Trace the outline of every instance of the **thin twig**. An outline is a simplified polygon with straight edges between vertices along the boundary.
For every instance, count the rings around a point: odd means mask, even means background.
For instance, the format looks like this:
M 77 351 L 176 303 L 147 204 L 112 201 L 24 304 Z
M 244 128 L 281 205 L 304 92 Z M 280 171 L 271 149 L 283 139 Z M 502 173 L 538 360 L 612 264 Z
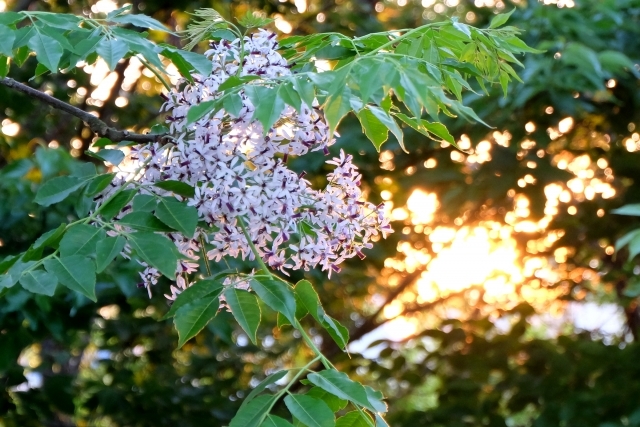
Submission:
M 146 143 L 158 141 L 167 135 L 145 134 L 139 134 L 123 130 L 116 129 L 109 126 L 97 117 L 87 112 L 42 92 L 32 88 L 13 79 L 6 77 L 0 79 L 0 84 L 23 93 L 29 96 L 76 117 L 81 119 L 95 134 L 101 137 L 105 137 L 114 142 L 128 141 L 140 143 Z

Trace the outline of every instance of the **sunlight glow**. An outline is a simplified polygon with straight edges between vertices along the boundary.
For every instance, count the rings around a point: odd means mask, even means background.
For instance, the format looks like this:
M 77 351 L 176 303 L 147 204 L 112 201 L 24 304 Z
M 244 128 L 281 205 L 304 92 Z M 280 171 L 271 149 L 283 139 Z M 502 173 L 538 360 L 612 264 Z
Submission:
M 16 136 L 18 134 L 20 130 L 20 126 L 18 123 L 14 122 L 9 119 L 4 119 L 2 122 L 1 131 L 3 134 L 12 137 Z
M 91 6 L 91 11 L 94 13 L 100 13 L 107 14 L 112 11 L 117 10 L 118 6 L 117 2 L 110 0 L 98 0 L 95 4 Z
M 437 195 L 434 193 L 427 193 L 421 190 L 415 190 L 407 200 L 407 207 L 411 213 L 411 222 L 414 224 L 428 224 L 433 220 L 433 216 L 439 207 L 439 203 L 437 199 Z

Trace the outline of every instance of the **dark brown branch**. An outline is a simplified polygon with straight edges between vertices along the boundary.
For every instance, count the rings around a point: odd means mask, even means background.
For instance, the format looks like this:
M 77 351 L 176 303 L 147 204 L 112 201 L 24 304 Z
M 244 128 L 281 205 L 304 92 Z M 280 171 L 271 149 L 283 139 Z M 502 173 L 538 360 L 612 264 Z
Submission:
M 0 80 L 0 84 L 21 92 L 53 107 L 81 119 L 96 135 L 107 138 L 114 142 L 128 141 L 140 143 L 146 143 L 158 141 L 164 137 L 163 135 L 139 134 L 121 130 L 110 127 L 104 122 L 97 117 L 89 113 L 37 90 L 32 88 L 13 79 L 6 77 Z

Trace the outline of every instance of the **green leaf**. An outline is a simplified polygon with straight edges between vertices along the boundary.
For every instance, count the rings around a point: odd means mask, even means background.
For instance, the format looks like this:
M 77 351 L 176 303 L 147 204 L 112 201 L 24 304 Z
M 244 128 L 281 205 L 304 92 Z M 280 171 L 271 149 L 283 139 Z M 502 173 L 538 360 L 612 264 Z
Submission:
M 373 412 L 376 413 L 382 412 L 383 413 L 387 412 L 388 409 L 386 404 L 381 400 L 385 398 L 382 393 L 368 386 L 364 386 L 368 398 L 370 403 L 374 409 Z
M 0 13 L 0 24 L 5 25 L 10 25 L 22 20 L 25 19 L 25 16 L 17 12 L 11 11 L 8 11 Z
M 155 211 L 155 216 L 168 226 L 182 233 L 187 237 L 192 238 L 196 229 L 198 221 L 198 213 L 196 208 L 192 206 L 187 206 L 186 202 L 180 202 L 173 198 L 162 198 L 159 203 Z
M 412 118 L 400 113 L 399 112 L 396 116 L 415 130 L 433 139 L 440 141 L 445 141 L 457 148 L 457 145 L 453 137 L 442 123 L 436 123 L 438 122 L 431 123 L 426 120 Z M 438 139 L 434 138 L 435 135 Z
M 117 64 L 129 51 L 129 47 L 127 43 L 122 40 L 113 38 L 103 38 L 98 44 L 96 50 L 99 55 L 103 58 L 109 67 L 110 71 L 114 71 Z
M 166 237 L 162 235 L 151 233 L 146 233 L 138 232 L 130 235 L 128 241 L 140 257 L 148 264 L 156 268 L 161 273 L 170 279 L 174 281 L 178 260 L 174 244 Z
M 62 176 L 53 178 L 45 182 L 39 189 L 35 198 L 35 202 L 43 206 L 48 206 L 52 204 L 57 203 L 65 199 L 73 192 L 82 186 L 85 182 L 85 180 L 71 176 Z
M 60 242 L 59 250 L 62 257 L 66 258 L 74 255 L 87 256 L 91 255 L 95 253 L 96 243 L 104 238 L 106 234 L 104 230 L 99 228 L 84 224 L 77 224 L 68 229 L 66 233 Z
M 223 98 L 223 108 L 232 116 L 238 118 L 244 105 L 243 104 L 242 99 L 240 95 L 236 93 L 230 93 Z
M 359 90 L 361 95 L 362 101 L 366 103 L 371 100 L 379 105 L 385 94 L 382 89 L 383 85 L 390 86 L 390 83 L 396 79 L 398 75 L 396 68 L 391 63 L 376 61 L 371 61 L 361 66 L 362 73 L 354 73 L 358 78 Z
M 342 399 L 351 401 L 361 406 L 374 411 L 374 406 L 370 403 L 364 386 L 352 380 L 344 373 L 334 370 L 325 370 L 318 373 L 310 373 L 307 377 L 310 382 L 320 388 Z
M 63 34 L 59 29 L 52 27 L 48 26 L 44 26 L 41 22 L 37 22 L 35 26 L 36 31 L 50 37 L 58 42 L 64 51 L 65 50 L 72 52 L 74 51 L 74 47 L 67 38 Z
M 347 400 L 341 399 L 333 394 L 319 387 L 312 387 L 306 394 L 312 397 L 323 400 L 330 408 L 334 413 L 339 411 L 343 409 L 347 406 L 348 402 Z
M 626 205 L 616 209 L 611 210 L 611 213 L 622 215 L 636 216 L 640 216 L 640 204 L 629 204 L 631 205 Z
M 263 133 L 267 133 L 271 127 L 278 119 L 285 106 L 284 102 L 276 89 L 260 86 L 247 86 L 245 89 L 245 93 L 255 107 L 255 110 L 253 114 L 253 120 L 257 120 L 263 125 Z
M 23 46 L 19 48 L 18 48 L 15 55 L 13 59 L 20 68 L 29 57 L 30 55 L 30 51 L 28 47 L 27 46 Z
M 117 173 L 106 173 L 108 174 L 103 174 L 95 176 L 89 183 L 84 193 L 89 196 L 93 196 L 101 192 L 108 187 L 113 180 Z
M 33 293 L 46 295 L 49 296 L 53 296 L 58 282 L 56 276 L 43 270 L 30 270 L 22 275 L 19 280 L 19 282 L 24 289 Z
M 35 33 L 34 26 L 26 26 L 19 29 L 14 32 L 16 37 L 13 46 L 14 50 L 21 48 L 21 52 L 17 52 L 15 56 L 16 61 L 20 67 L 26 58 L 18 58 L 21 57 L 26 56 L 28 57 L 31 51 L 28 49 L 27 45 Z M 26 54 L 23 52 L 26 51 Z
M 270 385 L 275 383 L 283 378 L 288 374 L 288 370 L 282 370 L 271 374 L 262 381 L 250 392 L 242 403 L 241 408 L 245 406 L 259 394 L 263 391 Z
M 251 10 L 248 10 L 245 15 L 237 20 L 239 24 L 246 28 L 254 28 L 263 27 L 270 23 L 274 21 L 274 19 L 268 18 L 262 16 L 256 12 L 252 12 Z
M 318 313 L 320 317 L 320 323 L 327 331 L 332 338 L 343 350 L 345 349 L 349 339 L 349 333 L 348 329 L 339 323 L 339 322 L 328 315 L 321 309 L 319 309 Z
M 382 145 L 388 138 L 388 129 L 368 108 L 364 108 L 357 113 L 357 116 L 361 124 L 366 136 L 370 139 L 377 151 L 379 152 Z
M 332 135 L 345 115 L 351 110 L 350 101 L 351 92 L 349 88 L 345 86 L 342 90 L 327 97 L 324 106 L 323 104 L 326 119 L 329 126 L 329 135 Z
M 79 41 L 74 47 L 74 53 L 78 56 L 78 60 L 86 60 L 89 55 L 95 54 L 98 46 L 105 37 L 99 33 L 94 36 L 91 36 Z M 106 138 L 101 138 L 97 141 L 105 140 L 110 141 Z M 100 147 L 97 143 L 93 145 Z M 114 144 L 111 141 L 110 144 Z
M 82 19 L 77 16 L 71 14 L 55 13 L 37 13 L 36 18 L 40 21 L 46 23 L 48 26 L 61 29 L 68 30 L 77 30 Z
M 0 24 L 0 53 L 8 57 L 13 57 L 13 46 L 16 36 L 13 29 L 10 28 L 5 25 Z
M 171 180 L 167 180 L 154 183 L 154 187 L 155 186 L 164 190 L 172 192 L 178 195 L 186 197 L 191 198 L 195 196 L 195 191 L 194 187 L 186 183 L 179 181 Z
M 284 419 L 274 415 L 268 415 L 264 422 L 261 425 L 261 427 L 293 427 L 293 425 L 288 421 Z
M 292 77 L 292 83 L 295 89 L 304 103 L 310 108 L 311 108 L 315 98 L 315 93 L 314 84 L 310 81 L 305 78 L 300 78 Z
M 272 405 L 275 397 L 270 395 L 261 395 L 252 400 L 246 405 L 242 406 L 231 421 L 228 427 L 259 427 Z
M 260 309 L 257 298 L 255 295 L 247 291 L 231 287 L 225 291 L 226 301 L 230 308 L 233 315 L 254 344 L 256 344 L 256 336 L 260 321 Z
M 217 100 L 207 100 L 209 101 L 204 101 L 199 104 L 190 107 L 187 113 L 187 124 L 191 124 L 197 121 L 206 115 L 213 112 L 218 110 L 220 106 L 220 102 Z
M 132 202 L 132 208 L 134 212 L 151 212 L 155 209 L 157 205 L 157 201 L 156 197 L 150 195 L 140 194 L 135 196 Z
M 163 316 L 162 320 L 164 320 L 174 316 L 178 309 L 185 305 L 209 296 L 214 297 L 218 297 L 222 293 L 223 287 L 222 283 L 224 279 L 204 279 L 192 284 L 187 289 L 183 290 L 173 302 L 169 311 Z
M 199 333 L 217 314 L 219 306 L 219 301 L 218 296 L 208 296 L 181 306 L 175 313 L 174 323 L 179 335 L 179 339 L 178 348 L 182 347 L 187 341 Z
M 121 235 L 116 237 L 107 237 L 97 242 L 96 247 L 96 261 L 97 267 L 96 269 L 97 273 L 104 271 L 109 264 L 114 260 L 116 256 L 120 254 L 124 248 L 126 241 Z
M 109 20 L 113 18 L 124 14 L 128 12 L 132 9 L 132 5 L 130 4 L 126 4 L 126 5 L 122 7 L 112 11 L 107 14 L 106 18 Z
M 151 212 L 135 211 L 126 215 L 117 222 L 117 223 L 139 231 L 148 232 L 170 232 L 174 230 L 158 219 Z
M 33 247 L 37 249 L 39 248 L 48 247 L 57 248 L 60 241 L 66 230 L 67 224 L 62 224 L 55 229 L 54 229 L 47 232 L 42 235 L 34 242 Z M 2 271 L 0 268 L 0 272 Z
M 10 62 L 9 58 L 5 57 L 4 55 L 0 55 L 0 78 L 2 78 L 6 77 L 9 71 L 10 66 Z
M 285 283 L 279 280 L 263 278 L 253 278 L 251 281 L 251 287 L 262 300 L 272 309 L 283 314 L 293 324 L 295 324 L 295 318 L 296 306 L 295 297 L 290 287 Z
M 94 152 L 89 150 L 85 150 L 85 154 L 89 156 L 100 160 L 106 162 L 110 163 L 115 166 L 117 166 L 121 163 L 125 156 L 125 155 L 121 150 L 115 149 L 102 149 L 98 152 Z
M 352 411 L 337 419 L 336 423 L 336 427 L 370 427 L 371 423 L 374 423 L 372 419 L 366 420 L 369 417 L 358 411 Z
M 45 268 L 49 272 L 55 274 L 60 283 L 72 290 L 80 293 L 86 296 L 93 301 L 97 301 L 95 293 L 96 278 L 95 265 L 91 260 L 81 255 L 74 255 L 60 258 L 51 258 L 44 261 Z
M 58 70 L 58 66 L 63 53 L 63 50 L 59 42 L 52 38 L 38 31 L 37 30 L 28 43 L 29 48 L 33 51 L 35 51 L 38 61 L 47 67 L 51 72 L 56 73 Z
M 122 28 L 118 27 L 111 27 L 111 31 L 120 39 L 128 43 L 130 51 L 141 54 L 145 59 L 160 70 L 164 70 L 164 65 L 160 60 L 157 53 L 159 47 L 144 37 L 147 33 L 140 33 Z
M 376 412 L 375 417 L 375 426 L 378 427 L 389 427 L 388 423 L 378 414 Z
M 190 70 L 189 71 L 193 70 L 204 76 L 208 76 L 212 71 L 212 62 L 208 58 L 201 54 L 180 49 L 166 49 L 162 52 L 171 52 L 175 54 L 172 58 L 176 57 L 175 55 L 179 56 L 184 62 L 190 66 Z
M 320 324 L 321 321 L 319 315 L 318 317 L 319 308 L 321 308 L 319 297 L 312 285 L 308 280 L 301 280 L 295 285 L 294 290 L 297 307 L 299 306 L 307 312 L 311 314 Z M 299 312 L 296 317 L 300 317 Z
M 620 238 L 616 241 L 615 248 L 616 252 L 617 252 L 623 247 L 630 243 L 631 241 L 636 239 L 640 239 L 640 229 L 636 229 L 629 232 Z
M 497 16 L 493 17 L 490 23 L 489 27 L 490 29 L 497 28 L 505 24 L 516 9 L 517 8 L 513 8 L 510 12 L 496 15 Z
M 453 27 L 468 38 L 471 38 L 471 33 L 470 28 L 468 25 L 458 22 L 453 22 Z
M 334 414 L 324 401 L 305 395 L 295 394 L 289 394 L 284 399 L 285 404 L 293 416 L 309 427 L 335 427 L 335 421 Z
M 290 82 L 285 82 L 280 85 L 278 89 L 278 93 L 282 100 L 287 104 L 294 108 L 297 112 L 301 112 L 302 101 L 301 97 Z
M 142 14 L 128 14 L 126 15 L 121 15 L 110 17 L 109 21 L 121 24 L 130 24 L 134 26 L 175 34 L 160 22 L 153 18 Z
M 130 201 L 136 194 L 136 190 L 132 189 L 124 190 L 117 194 L 113 198 L 103 205 L 98 209 L 99 214 L 105 219 L 110 219 L 117 215 Z
M 218 87 L 218 92 L 222 92 L 235 87 L 243 85 L 245 83 L 255 80 L 260 79 L 260 77 L 253 75 L 241 76 L 241 77 L 233 75 L 228 78 Z
M 379 121 L 389 129 L 395 136 L 403 150 L 408 153 L 407 149 L 404 146 L 404 136 L 400 127 L 392 117 L 385 111 L 381 108 L 372 106 L 367 106 L 367 107 Z
M 91 145 L 94 147 L 103 148 L 109 145 L 116 145 L 110 139 L 103 137 L 102 137 L 98 139 Z

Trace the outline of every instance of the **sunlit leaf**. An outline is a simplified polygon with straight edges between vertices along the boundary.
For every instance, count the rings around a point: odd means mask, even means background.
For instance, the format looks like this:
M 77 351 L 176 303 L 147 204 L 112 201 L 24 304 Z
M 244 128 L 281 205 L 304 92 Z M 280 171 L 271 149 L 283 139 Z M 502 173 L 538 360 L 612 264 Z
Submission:
M 85 151 L 85 154 L 89 156 L 109 163 L 115 166 L 117 166 L 121 163 L 125 156 L 125 155 L 121 150 L 115 149 L 102 149 L 96 152 L 88 150 Z
M 119 39 L 111 38 L 103 38 L 98 44 L 96 48 L 97 53 L 103 58 L 109 67 L 112 72 L 118 63 L 129 51 L 129 47 L 127 43 Z
M 146 15 L 140 14 L 127 14 L 125 15 L 121 15 L 109 17 L 109 21 L 122 24 L 130 24 L 138 27 L 151 29 L 174 34 L 164 25 L 160 22 L 153 18 Z
M 389 129 L 367 108 L 364 108 L 356 114 L 361 124 L 365 134 L 373 144 L 378 152 L 379 152 L 382 145 L 388 138 L 388 133 Z
M 285 283 L 279 280 L 255 277 L 251 281 L 251 289 L 255 291 L 258 296 L 272 309 L 283 314 L 293 325 L 295 321 L 296 303 L 294 294 L 290 287 Z
M 490 23 L 489 28 L 497 28 L 505 24 L 516 9 L 517 8 L 515 8 L 510 11 L 511 12 L 499 14 L 492 18 L 491 22 Z

